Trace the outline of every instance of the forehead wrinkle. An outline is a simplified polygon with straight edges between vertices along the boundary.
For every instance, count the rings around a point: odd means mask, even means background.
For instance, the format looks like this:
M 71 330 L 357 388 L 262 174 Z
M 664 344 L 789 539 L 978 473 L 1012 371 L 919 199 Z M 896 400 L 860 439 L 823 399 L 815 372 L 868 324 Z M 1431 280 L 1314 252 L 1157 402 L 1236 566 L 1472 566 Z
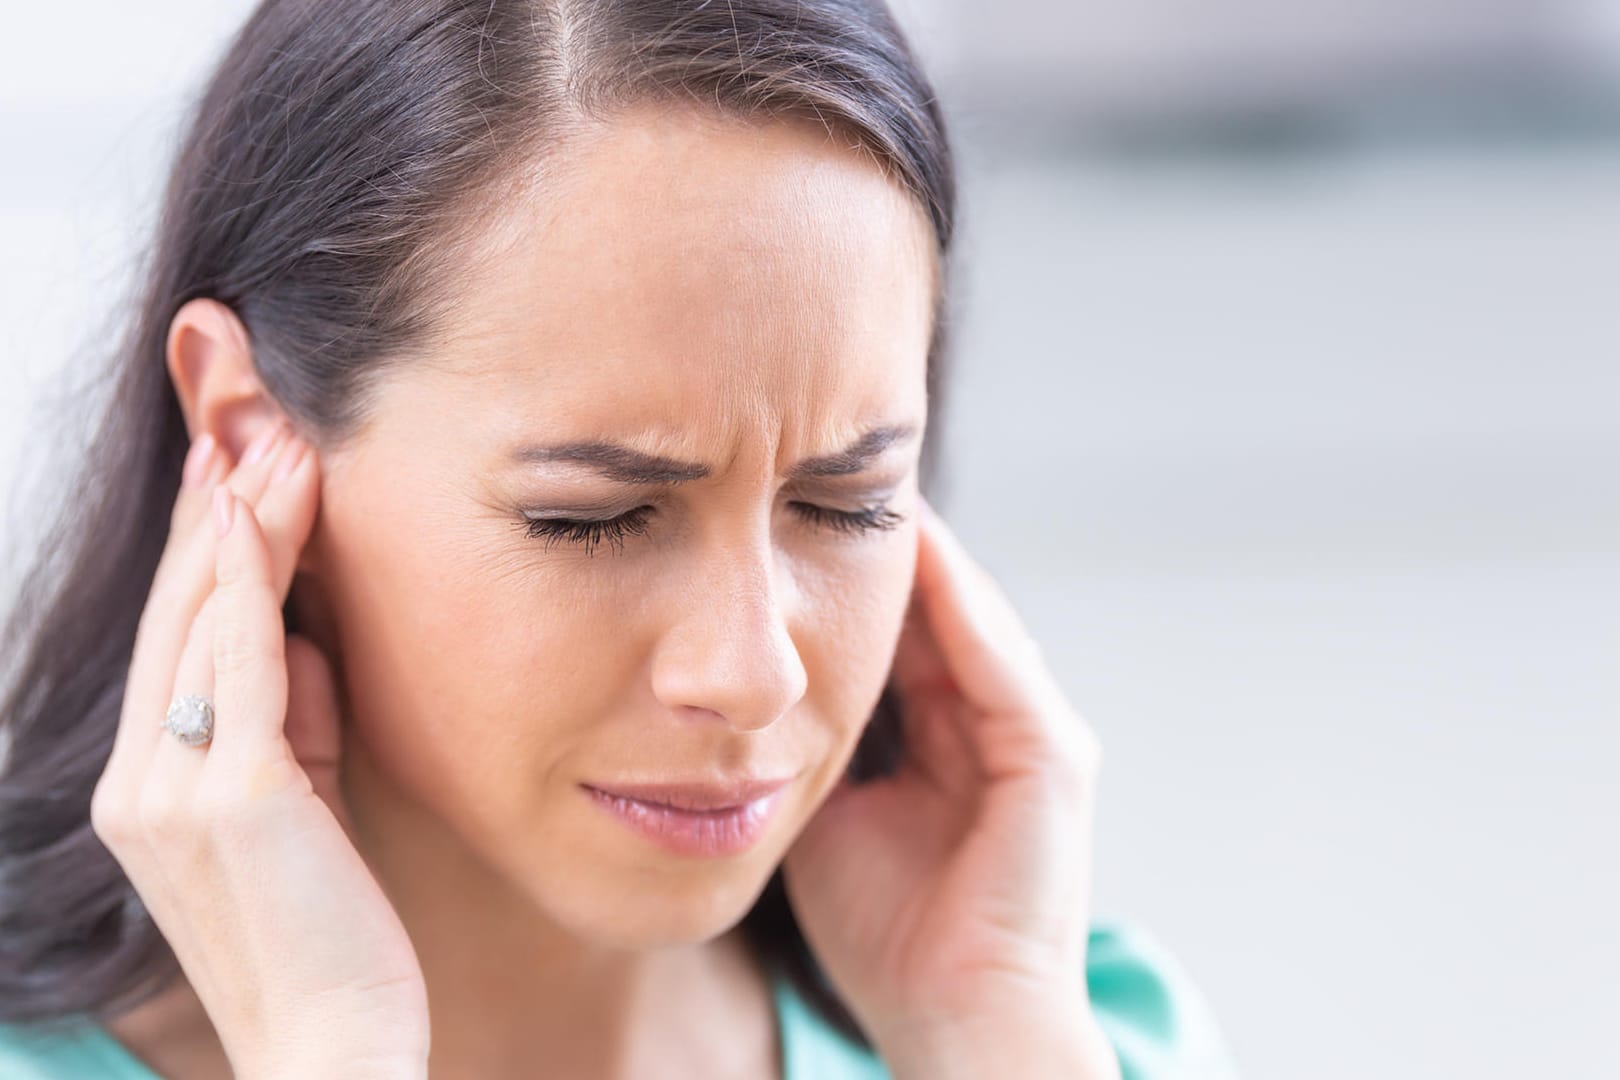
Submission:
M 496 257 L 476 265 L 478 284 L 461 310 L 463 357 L 545 411 L 566 400 L 605 419 L 603 436 L 619 435 L 613 417 L 651 423 L 667 431 L 669 443 L 720 467 L 758 449 L 792 459 L 842 446 L 870 419 L 892 379 L 871 365 L 895 363 L 897 345 L 909 356 L 932 282 L 933 234 L 924 210 L 887 180 L 849 170 L 849 161 L 764 139 L 707 141 L 704 130 L 671 132 L 666 119 L 659 125 L 603 131 L 601 142 L 576 144 L 569 173 L 502 208 L 508 229 Z M 736 166 L 716 172 L 718 190 L 702 181 L 712 154 Z M 597 403 L 616 397 L 640 402 L 609 412 Z M 882 199 L 873 200 L 870 182 L 884 185 Z M 669 169 L 670 162 L 692 162 L 693 170 Z M 891 214 L 895 205 L 906 206 L 910 220 Z M 781 146 L 790 156 L 758 153 Z

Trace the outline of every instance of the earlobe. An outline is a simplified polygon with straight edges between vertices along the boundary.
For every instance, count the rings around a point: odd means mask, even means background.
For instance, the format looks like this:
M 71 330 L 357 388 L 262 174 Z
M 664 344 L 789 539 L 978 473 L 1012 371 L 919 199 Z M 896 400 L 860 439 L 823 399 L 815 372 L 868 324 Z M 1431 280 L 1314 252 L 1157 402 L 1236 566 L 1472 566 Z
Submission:
M 282 418 L 282 410 L 266 391 L 254 366 L 250 338 L 239 317 L 226 305 L 211 298 L 196 298 L 182 305 L 171 320 L 166 343 L 166 365 L 192 440 L 211 432 L 234 461 L 262 430 Z

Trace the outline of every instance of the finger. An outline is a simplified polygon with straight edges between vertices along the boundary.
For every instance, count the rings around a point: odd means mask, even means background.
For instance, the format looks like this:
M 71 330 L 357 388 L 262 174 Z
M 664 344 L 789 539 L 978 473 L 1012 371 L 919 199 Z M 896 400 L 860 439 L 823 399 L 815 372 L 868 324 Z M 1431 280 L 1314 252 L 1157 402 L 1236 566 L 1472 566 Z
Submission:
M 194 965 L 188 952 L 195 940 L 205 940 L 223 913 L 190 908 L 198 885 L 198 860 L 216 857 L 214 822 L 207 817 L 208 805 L 200 797 L 213 742 L 191 747 L 164 729 L 144 759 L 138 814 L 142 825 L 138 838 L 146 853 L 139 861 L 148 881 L 142 892 L 159 903 L 152 916 L 188 972 L 201 981 L 197 989 L 208 994 L 209 964 Z M 212 699 L 214 694 L 213 631 L 215 605 L 211 594 L 194 618 L 175 673 L 172 698 L 194 694 Z M 172 914 L 167 905 L 177 901 L 182 910 Z
M 268 563 L 270 601 L 274 607 L 273 619 L 276 630 L 285 642 L 285 622 L 282 612 L 296 569 L 299 554 L 309 537 L 319 506 L 320 467 L 316 451 L 295 436 L 282 451 L 267 489 L 250 516 Z M 280 740 L 285 733 L 278 727 L 273 737 Z M 264 772 L 260 780 L 274 775 Z
M 1095 737 L 1071 706 L 1043 658 L 1040 649 L 999 584 L 970 555 L 945 522 L 922 503 L 916 586 L 933 638 L 965 700 L 983 715 L 972 719 L 970 735 L 990 772 L 1023 768 L 1046 758 L 1084 768 L 1094 759 Z
M 187 489 L 184 499 L 177 498 L 173 518 L 179 525 L 171 534 L 137 628 L 126 680 L 119 724 L 107 769 L 111 785 L 122 786 L 125 773 L 138 779 L 161 732 L 154 722 L 166 713 L 178 663 L 193 621 L 214 584 L 213 557 L 215 534 L 204 512 L 198 517 L 197 502 L 221 484 L 252 500 L 262 496 L 288 431 L 283 427 L 263 435 L 223 480 L 219 476 L 230 464 L 222 448 L 212 451 L 213 465 L 204 480 L 205 489 Z
M 970 702 L 990 712 L 1036 708 L 1048 703 L 1047 673 L 1040 661 L 1040 649 L 999 584 L 975 561 L 939 515 L 921 501 L 916 587 L 921 607 L 953 680 Z
M 275 457 L 290 431 L 283 419 L 267 426 L 243 452 L 240 463 L 233 464 L 227 454 L 209 432 L 199 436 L 189 452 L 182 473 L 182 482 L 171 511 L 169 536 L 154 579 L 154 587 L 175 569 L 176 564 L 184 565 L 191 539 L 199 534 L 206 537 L 209 531 L 202 526 L 209 509 L 212 490 L 219 482 L 229 480 L 240 492 L 248 490 L 242 483 L 255 466 Z M 266 467 L 260 475 L 269 475 Z
M 132 685 L 139 686 L 136 675 L 143 631 L 150 639 L 156 618 L 150 611 L 151 599 L 164 589 L 164 584 L 174 573 L 174 565 L 185 557 L 189 539 L 197 530 L 196 523 L 206 511 L 209 494 L 215 486 L 228 478 L 232 469 L 230 459 L 210 433 L 204 433 L 190 447 L 182 469 L 181 485 L 172 507 L 167 542 L 156 569 L 146 608 L 142 611 L 125 688 L 123 711 L 133 718 L 134 710 L 130 709 Z M 130 752 L 130 742 L 136 733 L 133 725 L 121 722 L 115 734 L 111 763 L 120 761 Z
M 986 775 L 967 733 L 969 723 L 963 713 L 968 707 L 951 677 L 924 617 L 915 607 L 907 613 L 896 649 L 891 677 L 898 695 L 901 734 L 905 757 L 939 790 L 956 796 L 981 784 Z
M 157 843 L 167 844 L 178 839 L 171 830 L 184 827 L 211 744 L 189 746 L 169 731 L 161 730 L 142 768 L 139 802 L 140 819 Z M 212 698 L 214 689 L 213 647 L 213 600 L 211 596 L 193 621 L 173 679 L 171 702 L 186 694 Z M 160 720 L 152 721 L 161 728 Z
M 896 687 L 907 700 L 914 700 L 938 694 L 960 695 L 960 691 L 951 675 L 949 666 L 934 639 L 920 593 L 914 588 L 903 621 L 892 664 L 892 678 Z
M 327 804 L 342 827 L 354 838 L 353 824 L 339 786 L 342 740 L 337 681 L 330 663 L 314 642 L 304 636 L 293 634 L 286 638 L 286 656 L 289 690 L 285 735 L 293 756 L 309 777 L 316 794 Z
M 273 472 L 268 488 L 254 506 L 255 517 L 269 548 L 271 564 L 271 575 L 278 604 L 285 602 L 299 561 L 299 555 L 309 539 L 319 509 L 320 465 L 317 451 L 301 438 L 295 436 L 281 454 Z
M 203 496 L 210 481 L 225 474 L 215 471 L 229 465 L 225 455 L 219 451 L 218 443 L 212 433 L 204 432 L 190 446 L 182 468 L 181 485 L 171 511 L 170 532 L 187 531 L 186 526 L 198 518 L 206 505 Z
M 266 539 L 251 505 L 232 493 L 221 498 L 229 522 L 217 548 L 213 649 L 215 696 L 221 722 L 211 757 L 227 770 L 242 771 L 269 759 L 285 759 L 285 724 L 289 695 L 285 648 L 286 632 Z
M 183 470 L 182 485 L 171 512 L 170 529 L 137 629 L 126 695 L 146 689 L 148 700 L 153 687 L 170 681 L 192 619 L 212 587 L 212 553 L 215 536 L 206 519 L 213 489 L 223 482 L 245 497 L 257 499 L 263 492 L 277 455 L 290 431 L 283 420 L 261 432 L 235 464 L 216 442 L 208 453 L 208 468 L 191 474 L 196 484 L 189 483 Z M 144 653 L 161 662 L 154 666 L 138 663 Z
M 992 775 L 970 733 L 970 726 L 964 711 L 967 707 L 959 701 L 953 702 L 904 703 L 901 708 L 904 746 L 904 767 L 912 768 L 937 790 L 958 805 L 968 805 Z

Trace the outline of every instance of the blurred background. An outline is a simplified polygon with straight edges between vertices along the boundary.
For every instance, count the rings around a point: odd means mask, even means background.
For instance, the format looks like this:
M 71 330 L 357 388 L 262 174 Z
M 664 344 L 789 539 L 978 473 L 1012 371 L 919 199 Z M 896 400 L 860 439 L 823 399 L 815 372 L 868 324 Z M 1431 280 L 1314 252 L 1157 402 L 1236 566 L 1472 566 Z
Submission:
M 906 0 L 896 6 L 937 81 L 962 159 L 963 230 L 942 510 L 1017 602 L 1107 750 L 1099 809 L 1094 917 L 1143 925 L 1173 952 L 1213 1005 L 1249 1080 L 1620 1075 L 1620 783 L 1620 302 L 1620 4 L 1609 0 L 1064 0 Z M 34 468 L 44 444 L 74 437 L 49 410 L 98 392 L 93 375 L 121 316 L 184 105 L 250 5 L 242 0 L 85 1 L 65 29 L 61 11 L 30 5 L 8 13 L 0 56 L 0 494 L 6 509 L 6 595 L 51 482 Z

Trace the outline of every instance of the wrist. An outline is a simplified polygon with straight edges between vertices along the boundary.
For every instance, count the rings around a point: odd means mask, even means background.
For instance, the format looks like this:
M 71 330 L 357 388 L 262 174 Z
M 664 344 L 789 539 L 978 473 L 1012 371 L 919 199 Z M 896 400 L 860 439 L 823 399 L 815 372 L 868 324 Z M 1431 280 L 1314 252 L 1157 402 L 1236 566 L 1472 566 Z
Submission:
M 427 1025 L 389 1020 L 383 1023 L 329 1022 L 322 1024 L 286 1023 L 273 1036 L 263 1035 L 250 1046 L 227 1047 L 234 1074 L 240 1080 L 390 1080 L 427 1080 L 430 1071 Z
M 273 1063 L 265 1063 L 235 1072 L 238 1077 L 254 1080 L 428 1080 L 428 1067 L 425 1059 L 395 1055 L 351 1053 L 340 1048 L 323 1048 L 318 1051 L 301 1055 L 297 1060 L 279 1060 Z
M 1046 1002 L 1035 1008 L 1001 1008 L 951 1020 L 935 1021 L 875 1039 L 878 1051 L 895 1080 L 980 1080 L 988 1076 L 1035 1076 L 1081 1080 L 1121 1080 L 1118 1058 L 1087 1002 L 1066 999 L 1061 1004 Z
M 428 1072 L 424 1064 L 416 1063 L 371 1061 L 358 1063 L 346 1058 L 321 1062 L 306 1061 L 295 1065 L 274 1067 L 237 1074 L 246 1077 L 255 1077 L 259 1080 L 427 1080 Z

